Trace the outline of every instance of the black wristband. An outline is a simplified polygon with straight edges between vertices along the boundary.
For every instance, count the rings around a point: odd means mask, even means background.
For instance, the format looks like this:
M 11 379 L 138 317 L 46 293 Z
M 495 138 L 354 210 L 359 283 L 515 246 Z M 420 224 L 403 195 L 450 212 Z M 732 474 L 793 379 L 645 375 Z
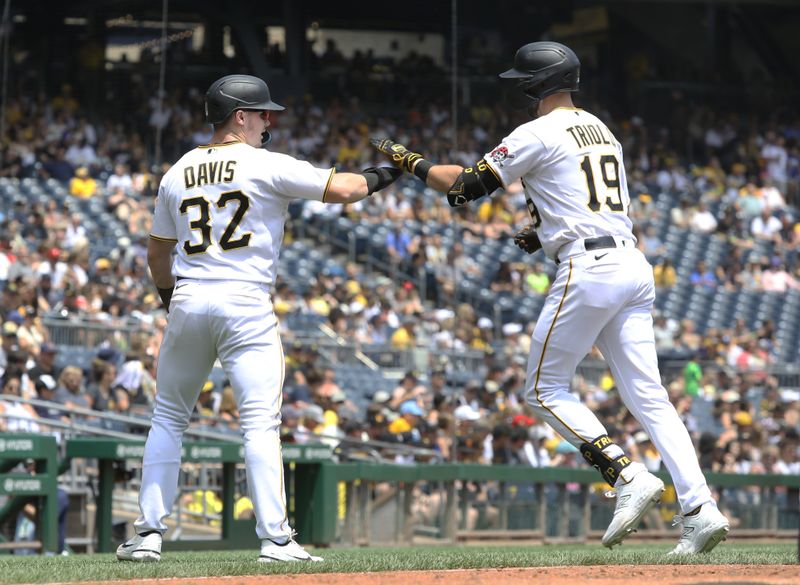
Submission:
M 416 164 L 413 171 L 414 175 L 421 179 L 423 182 L 427 182 L 427 177 L 430 169 L 435 165 L 429 161 L 425 159 L 421 159 Z

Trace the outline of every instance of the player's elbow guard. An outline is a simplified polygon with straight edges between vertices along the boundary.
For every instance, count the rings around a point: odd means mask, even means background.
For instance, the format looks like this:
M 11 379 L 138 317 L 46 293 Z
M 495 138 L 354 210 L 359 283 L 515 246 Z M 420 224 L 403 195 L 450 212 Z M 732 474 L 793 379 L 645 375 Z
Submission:
M 475 200 L 485 195 L 493 193 L 497 189 L 502 187 L 500 180 L 483 158 L 473 167 L 465 168 L 450 188 L 447 193 L 448 202 L 451 207 L 460 207 L 471 201 Z

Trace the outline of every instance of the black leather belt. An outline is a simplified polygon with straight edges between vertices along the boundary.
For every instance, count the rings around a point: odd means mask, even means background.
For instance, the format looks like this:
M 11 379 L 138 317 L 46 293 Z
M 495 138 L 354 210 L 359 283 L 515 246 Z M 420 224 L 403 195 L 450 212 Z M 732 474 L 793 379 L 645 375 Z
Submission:
M 586 251 L 609 248 L 613 248 L 618 247 L 613 236 L 600 236 L 602 237 L 589 238 L 584 240 L 584 246 Z
M 612 236 L 599 236 L 601 237 L 588 238 L 584 240 L 584 249 L 587 251 L 610 248 L 616 248 L 617 244 L 615 238 Z M 555 262 L 560 265 L 561 260 L 556 257 Z

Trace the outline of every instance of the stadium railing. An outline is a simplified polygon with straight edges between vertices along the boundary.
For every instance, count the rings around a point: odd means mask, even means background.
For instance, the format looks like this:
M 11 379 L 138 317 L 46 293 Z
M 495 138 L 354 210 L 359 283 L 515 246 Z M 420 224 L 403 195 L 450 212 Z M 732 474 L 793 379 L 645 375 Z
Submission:
M 320 545 L 334 542 L 353 545 L 404 543 L 428 541 L 455 542 L 470 540 L 530 540 L 546 542 L 583 542 L 599 540 L 613 513 L 614 500 L 604 496 L 609 486 L 597 484 L 597 473 L 590 469 L 546 468 L 468 464 L 414 465 L 378 465 L 366 463 L 322 464 L 314 491 L 315 508 L 326 516 L 319 520 L 319 532 L 300 535 L 307 541 Z M 796 538 L 798 522 L 798 493 L 800 477 L 777 475 L 746 475 L 707 473 L 706 477 L 713 488 L 720 491 L 720 506 L 734 521 L 733 538 Z M 667 529 L 667 519 L 678 513 L 670 478 L 666 473 L 659 473 L 669 486 L 662 505 L 646 518 L 638 537 L 651 539 L 676 538 L 676 531 Z
M 43 317 L 43 324 L 47 329 L 52 343 L 61 346 L 81 346 L 87 348 L 92 348 L 105 343 L 110 344 L 114 347 L 129 347 L 133 335 L 138 331 L 143 331 L 142 327 L 138 325 L 126 324 L 107 324 L 94 322 L 87 319 L 74 318 L 68 319 L 51 317 Z
M 12 542 L 0 542 L 0 550 L 23 549 L 41 549 L 50 553 L 58 552 L 58 511 L 57 492 L 58 466 L 56 440 L 52 437 L 25 433 L 0 433 L 0 495 L 8 498 L 0 512 L 0 517 L 16 517 L 27 503 L 34 499 L 38 508 L 37 517 L 38 541 Z
M 284 444 L 283 451 L 290 520 L 304 542 L 318 545 L 429 542 L 453 542 L 496 539 L 553 542 L 585 542 L 598 540 L 613 513 L 613 500 L 606 497 L 608 486 L 599 483 L 595 471 L 584 468 L 540 468 L 465 463 L 434 463 L 388 464 L 380 449 L 398 446 L 378 444 L 357 446 L 358 440 L 344 439 L 349 445 L 349 461 L 334 461 L 342 449 L 326 444 Z M 708 473 L 706 479 L 719 496 L 720 506 L 734 521 L 733 537 L 793 538 L 797 531 L 800 476 L 744 475 Z M 185 537 L 178 524 L 166 546 L 174 550 L 255 547 L 254 520 L 234 518 L 237 494 L 244 495 L 242 480 L 243 447 L 235 442 L 186 442 L 182 458 L 189 468 L 199 468 L 208 476 L 198 484 L 215 489 L 222 501 L 222 510 L 215 516 L 203 515 L 222 527 L 220 532 L 209 531 L 204 538 Z M 66 438 L 63 468 L 68 460 L 97 460 L 98 486 L 95 522 L 96 551 L 109 551 L 122 536 L 113 533 L 114 513 L 120 514 L 119 501 L 114 495 L 115 480 L 126 462 L 140 464 L 144 448 L 143 440 L 89 437 Z M 28 439 L 48 441 L 52 457 L 36 476 L 26 475 L 10 479 L 0 475 L 0 492 L 18 484 L 28 490 L 27 495 L 41 495 L 44 489 L 55 489 L 55 470 L 51 486 L 40 476 L 56 468 L 54 438 L 36 435 L 11 434 L 0 436 L 0 460 L 22 461 L 33 457 L 34 446 Z M 674 538 L 673 531 L 667 530 L 668 517 L 678 512 L 673 489 L 669 486 L 660 507 L 645 519 L 640 538 Z M 46 519 L 42 524 L 43 534 L 52 530 Z M 36 491 L 29 479 L 38 480 Z M 669 476 L 659 474 L 669 484 Z
M 191 540 L 169 541 L 168 549 L 176 550 L 193 550 L 211 548 L 250 548 L 257 544 L 254 522 L 234 519 L 236 484 L 236 465 L 244 462 L 244 446 L 230 443 L 198 442 L 183 444 L 182 463 L 202 463 L 221 464 L 221 493 L 222 503 L 220 540 Z M 112 542 L 114 471 L 114 463 L 129 460 L 141 461 L 144 454 L 144 442 L 82 437 L 68 440 L 66 446 L 66 458 L 89 458 L 98 460 L 99 472 L 96 523 L 96 551 L 101 552 L 111 552 L 116 544 Z M 306 492 L 309 486 L 313 486 L 319 465 L 333 456 L 331 447 L 319 444 L 285 445 L 282 450 L 286 470 L 284 475 L 292 480 L 286 482 L 287 501 L 293 501 L 291 522 L 299 530 L 313 534 L 318 531 L 315 524 L 322 515 Z

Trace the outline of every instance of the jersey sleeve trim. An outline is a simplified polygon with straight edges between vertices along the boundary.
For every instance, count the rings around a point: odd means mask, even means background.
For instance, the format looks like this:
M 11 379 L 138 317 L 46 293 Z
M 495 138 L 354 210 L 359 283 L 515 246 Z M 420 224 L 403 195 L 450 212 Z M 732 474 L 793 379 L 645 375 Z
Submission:
M 492 173 L 498 180 L 501 186 L 504 190 L 508 190 L 508 187 L 503 179 L 496 169 L 493 166 L 493 161 L 486 161 L 486 166 L 490 169 Z
M 330 174 L 325 187 L 322 198 L 322 202 L 326 202 L 326 199 L 334 174 L 335 176 L 336 170 L 334 166 L 333 168 L 331 168 Z
M 159 236 L 150 233 L 149 237 L 154 240 L 163 242 L 176 243 L 177 243 L 178 240 L 174 238 L 170 238 Z
M 507 190 L 507 188 L 502 179 L 498 173 L 492 166 L 488 161 L 486 165 L 487 167 L 492 173 L 495 177 L 502 188 Z

